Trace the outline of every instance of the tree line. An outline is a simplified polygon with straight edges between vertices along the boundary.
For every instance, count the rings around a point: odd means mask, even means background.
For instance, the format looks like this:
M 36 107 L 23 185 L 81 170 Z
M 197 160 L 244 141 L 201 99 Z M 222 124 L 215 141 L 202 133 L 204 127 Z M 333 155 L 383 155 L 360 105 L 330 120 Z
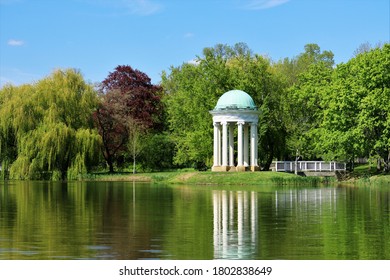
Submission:
M 362 45 L 348 62 L 335 65 L 333 52 L 323 51 L 315 44 L 306 45 L 303 52 L 292 58 L 286 58 L 278 61 L 256 54 L 244 43 L 238 43 L 232 46 L 220 44 L 206 49 L 193 62 L 171 67 L 168 71 L 163 71 L 160 85 L 154 85 L 146 74 L 127 65 L 117 66 L 101 83 L 94 85 L 87 83 L 80 72 L 74 69 L 56 70 L 49 76 L 35 83 L 18 86 L 7 85 L 0 89 L 0 160 L 3 178 L 22 179 L 74 179 L 94 171 L 152 171 L 186 167 L 193 167 L 204 171 L 212 166 L 213 129 L 210 112 L 222 94 L 232 89 L 239 89 L 249 93 L 261 111 L 259 118 L 259 163 L 263 170 L 268 170 L 273 160 L 286 160 L 298 157 L 308 160 L 315 159 L 348 161 L 352 169 L 355 158 L 365 158 L 374 162 L 380 170 L 388 172 L 390 165 L 390 44 L 385 44 L 375 47 Z

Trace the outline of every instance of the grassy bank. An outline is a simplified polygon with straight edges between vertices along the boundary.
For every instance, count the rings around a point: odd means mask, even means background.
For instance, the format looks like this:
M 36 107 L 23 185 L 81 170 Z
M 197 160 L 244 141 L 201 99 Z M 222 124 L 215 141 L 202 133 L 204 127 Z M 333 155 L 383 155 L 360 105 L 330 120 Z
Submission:
M 353 178 L 345 182 L 345 183 L 349 184 L 358 185 L 385 185 L 390 186 L 390 175 L 384 175 L 381 174 L 377 175 L 367 176 L 363 177 Z
M 353 171 L 348 174 L 348 177 L 344 183 L 356 185 L 372 185 L 370 184 L 379 185 L 390 185 L 390 174 L 385 174 L 380 171 L 377 170 L 376 167 L 369 164 L 362 164 L 357 166 L 356 166 Z
M 170 172 L 143 173 L 137 174 L 121 173 L 113 174 L 92 174 L 88 176 L 87 180 L 106 181 L 129 181 L 150 182 L 197 185 L 256 185 L 269 184 L 288 185 L 296 184 L 303 185 L 316 185 L 336 182 L 335 178 L 315 177 L 303 177 L 292 174 L 279 172 L 215 172 L 207 171 L 203 172 L 195 171 L 174 171 Z

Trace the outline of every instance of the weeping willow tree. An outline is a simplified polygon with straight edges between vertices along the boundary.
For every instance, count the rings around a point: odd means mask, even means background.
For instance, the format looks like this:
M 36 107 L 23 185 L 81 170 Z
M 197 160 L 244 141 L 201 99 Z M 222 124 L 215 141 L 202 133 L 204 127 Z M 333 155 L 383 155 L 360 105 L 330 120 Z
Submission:
M 58 70 L 48 77 L 32 85 L 12 86 L 5 86 L 0 91 L 0 160 L 3 168 L 2 177 L 9 171 L 8 176 L 13 179 L 55 179 L 75 178 L 81 174 L 85 174 L 96 161 L 99 154 L 101 139 L 98 133 L 93 128 L 92 112 L 97 108 L 98 100 L 96 93 L 91 86 L 86 83 L 79 71 L 69 70 Z

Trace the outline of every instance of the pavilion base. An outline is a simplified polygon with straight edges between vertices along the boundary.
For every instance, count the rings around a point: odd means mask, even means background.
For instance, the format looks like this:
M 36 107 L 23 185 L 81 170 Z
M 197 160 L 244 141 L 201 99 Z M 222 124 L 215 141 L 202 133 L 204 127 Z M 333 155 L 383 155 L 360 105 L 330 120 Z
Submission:
M 260 171 L 260 167 L 258 166 L 213 166 L 211 170 L 211 171 L 216 172 L 228 172 L 226 171 L 233 172 L 239 172 L 252 171 L 252 172 L 256 171 Z
M 248 166 L 236 166 L 236 171 L 239 172 L 244 172 L 248 170 Z
M 213 172 L 225 172 L 230 170 L 232 168 L 229 166 L 213 166 L 212 169 Z
M 254 172 L 255 171 L 260 171 L 261 170 L 259 166 L 250 166 L 250 171 Z

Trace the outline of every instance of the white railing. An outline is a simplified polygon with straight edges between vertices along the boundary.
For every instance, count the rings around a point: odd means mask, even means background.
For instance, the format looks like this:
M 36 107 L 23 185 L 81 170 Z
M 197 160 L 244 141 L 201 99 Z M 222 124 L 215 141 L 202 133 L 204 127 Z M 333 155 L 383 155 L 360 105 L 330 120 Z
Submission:
M 275 171 L 282 172 L 294 172 L 296 171 L 300 172 L 302 171 L 321 172 L 346 171 L 346 163 L 342 163 L 333 161 L 329 162 L 321 161 L 298 161 L 297 164 L 297 168 L 295 167 L 296 163 L 295 161 L 276 161 L 275 164 Z

